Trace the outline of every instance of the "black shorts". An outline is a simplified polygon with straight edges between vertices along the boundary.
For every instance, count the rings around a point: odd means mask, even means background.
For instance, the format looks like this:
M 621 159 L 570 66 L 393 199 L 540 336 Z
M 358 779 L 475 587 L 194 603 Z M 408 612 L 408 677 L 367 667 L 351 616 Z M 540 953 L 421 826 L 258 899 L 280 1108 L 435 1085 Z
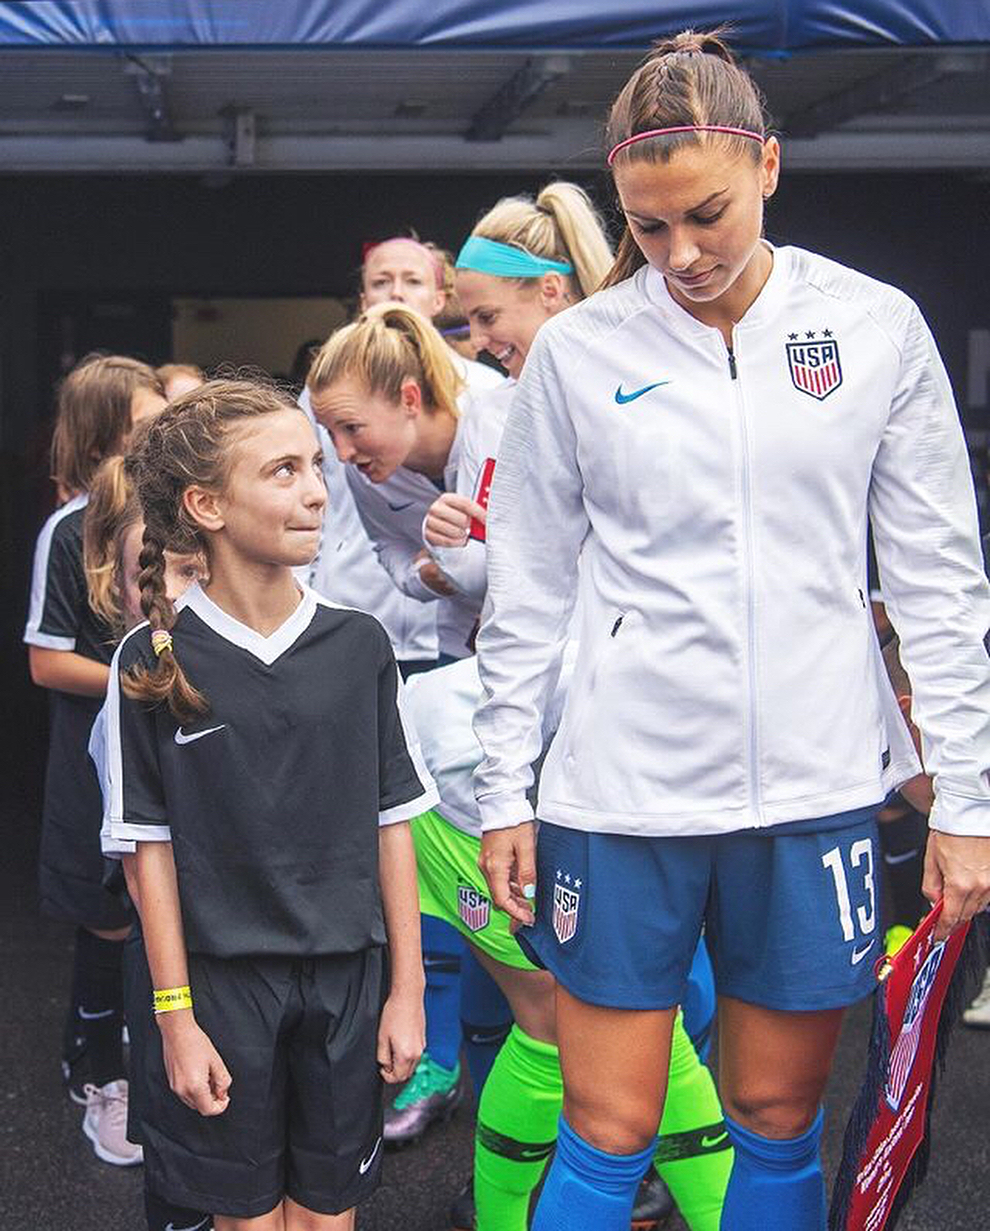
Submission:
M 163 1066 L 161 1038 L 149 1008 L 144 1024 L 147 1029 L 139 1133 L 144 1149 L 147 1188 L 156 1195 L 178 1205 L 241 1218 L 261 1216 L 275 1208 L 285 1195 L 313 1212 L 340 1213 L 368 1198 L 381 1182 L 383 1089 L 376 1058 L 378 1025 L 385 992 L 385 954 L 381 948 L 355 954 L 301 959 L 265 957 L 226 959 L 189 955 L 189 969 L 196 1021 L 210 1037 L 231 1074 L 230 1104 L 220 1116 L 204 1117 L 181 1102 L 170 1090 Z

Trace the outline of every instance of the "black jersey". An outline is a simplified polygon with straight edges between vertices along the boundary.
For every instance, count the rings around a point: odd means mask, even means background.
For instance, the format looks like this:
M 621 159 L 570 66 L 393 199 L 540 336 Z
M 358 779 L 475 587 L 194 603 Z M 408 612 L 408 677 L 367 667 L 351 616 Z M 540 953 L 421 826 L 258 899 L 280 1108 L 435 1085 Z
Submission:
M 304 956 L 352 952 L 385 942 L 379 883 L 378 825 L 409 819 L 437 803 L 436 790 L 418 752 L 415 735 L 401 717 L 398 676 L 388 636 L 373 616 L 332 605 L 307 589 L 290 619 L 266 639 L 225 613 L 195 584 L 183 597 L 172 633 L 177 657 L 189 679 L 209 700 L 210 712 L 192 724 L 180 725 L 165 705 L 151 707 L 123 696 L 117 672 L 154 661 L 148 625 L 141 625 L 124 640 L 115 658 L 107 704 L 107 759 L 110 833 L 114 839 L 172 840 L 188 951 L 223 957 L 269 954 Z
M 119 927 L 128 920 L 115 896 L 109 898 L 103 886 L 104 867 L 98 840 L 102 807 L 97 779 L 86 751 L 90 730 L 101 705 L 99 699 L 54 691 L 50 692 L 50 723 L 40 858 L 40 888 L 43 908 L 48 912 L 92 927 Z M 24 642 L 42 648 L 73 652 L 107 665 L 113 652 L 113 630 L 90 610 L 83 561 L 83 519 L 87 498 L 85 493 L 68 502 L 49 517 L 38 537 L 34 560 L 30 602 Z

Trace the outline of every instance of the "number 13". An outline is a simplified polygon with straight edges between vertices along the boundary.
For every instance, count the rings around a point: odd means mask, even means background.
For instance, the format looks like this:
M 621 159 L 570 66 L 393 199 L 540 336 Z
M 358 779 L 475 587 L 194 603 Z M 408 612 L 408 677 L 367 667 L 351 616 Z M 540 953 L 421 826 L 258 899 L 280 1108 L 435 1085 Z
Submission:
M 868 907 L 859 906 L 856 913 L 860 930 L 863 935 L 871 935 L 875 926 L 875 888 L 872 839 L 864 838 L 853 843 L 849 852 L 849 860 L 853 869 L 859 868 L 865 857 L 866 868 L 863 874 L 865 888 L 869 901 Z M 855 935 L 848 885 L 840 849 L 837 845 L 821 856 L 822 865 L 831 872 L 834 881 L 840 924 L 845 942 L 853 940 Z

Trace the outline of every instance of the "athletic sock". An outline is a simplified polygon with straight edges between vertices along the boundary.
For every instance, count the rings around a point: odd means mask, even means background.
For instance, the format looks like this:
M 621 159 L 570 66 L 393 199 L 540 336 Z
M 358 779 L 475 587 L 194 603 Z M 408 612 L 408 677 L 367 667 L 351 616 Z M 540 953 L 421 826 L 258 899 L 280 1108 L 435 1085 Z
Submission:
M 464 942 L 457 930 L 439 918 L 425 914 L 420 917 L 425 981 L 426 1051 L 432 1060 L 444 1069 L 453 1070 L 459 1062 L 461 1035 L 459 1016 L 459 983 Z
M 879 826 L 880 844 L 890 892 L 890 920 L 892 924 L 904 925 L 912 930 L 930 909 L 921 891 L 924 868 L 924 858 L 928 834 L 928 820 L 912 808 L 896 820 L 882 822 Z
M 826 1231 L 826 1199 L 820 1156 L 823 1113 L 820 1109 L 811 1127 L 799 1137 L 785 1140 L 773 1140 L 753 1133 L 725 1116 L 725 1123 L 734 1147 L 734 1162 L 723 1209 L 721 1231 L 764 1231 L 771 1227 L 776 1231 Z
M 79 1019 L 80 1033 L 84 1036 L 90 1075 L 94 1084 L 100 1086 L 125 1076 L 122 1049 L 123 1001 L 122 959 L 124 942 L 104 939 L 81 927 L 77 932 L 73 986 L 76 997 L 75 1009 Z
M 150 1192 L 146 1188 L 144 1193 L 145 1209 L 148 1231 L 208 1231 L 213 1225 L 212 1216 L 204 1212 L 177 1206 L 170 1203 Z
M 575 1132 L 562 1115 L 559 1120 L 556 1152 L 547 1176 L 532 1225 L 532 1231 L 628 1231 L 633 1205 L 640 1182 L 650 1164 L 655 1148 L 653 1141 L 646 1149 L 631 1155 L 613 1155 L 600 1150 L 585 1141 Z
M 474 1194 L 477 1213 L 477 1231 L 526 1231 L 530 1195 L 538 1183 L 554 1144 L 563 1098 L 563 1088 L 557 1047 L 528 1036 L 517 1025 L 513 1025 L 495 1060 L 480 1098 L 476 1137 Z
M 707 1067 L 702 1063 L 678 1013 L 673 1031 L 668 1083 L 654 1163 L 656 1170 L 669 1189 L 690 1231 L 719 1231 L 722 1208 L 733 1160 L 731 1144 L 713 1079 Z
M 464 1052 L 476 1096 L 480 1100 L 483 1088 L 500 1048 L 507 1038 L 513 1022 L 511 1010 L 499 987 L 468 948 L 465 953 L 461 965 L 460 1002 L 460 1020 Z

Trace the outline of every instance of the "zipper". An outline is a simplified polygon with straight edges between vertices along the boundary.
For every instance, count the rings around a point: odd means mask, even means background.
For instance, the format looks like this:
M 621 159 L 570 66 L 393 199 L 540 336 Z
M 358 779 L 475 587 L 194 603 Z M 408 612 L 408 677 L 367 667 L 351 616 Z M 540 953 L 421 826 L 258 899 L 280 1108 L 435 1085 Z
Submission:
M 752 503 L 749 436 L 743 391 L 739 380 L 736 353 L 736 337 L 733 329 L 732 344 L 727 346 L 729 373 L 733 386 L 739 421 L 741 449 L 741 491 L 743 506 L 743 523 L 746 558 L 746 611 L 747 667 L 749 696 L 747 733 L 749 778 L 748 787 L 750 805 L 758 826 L 764 825 L 759 787 L 759 740 L 757 710 L 756 631 L 754 550 L 755 538 Z

